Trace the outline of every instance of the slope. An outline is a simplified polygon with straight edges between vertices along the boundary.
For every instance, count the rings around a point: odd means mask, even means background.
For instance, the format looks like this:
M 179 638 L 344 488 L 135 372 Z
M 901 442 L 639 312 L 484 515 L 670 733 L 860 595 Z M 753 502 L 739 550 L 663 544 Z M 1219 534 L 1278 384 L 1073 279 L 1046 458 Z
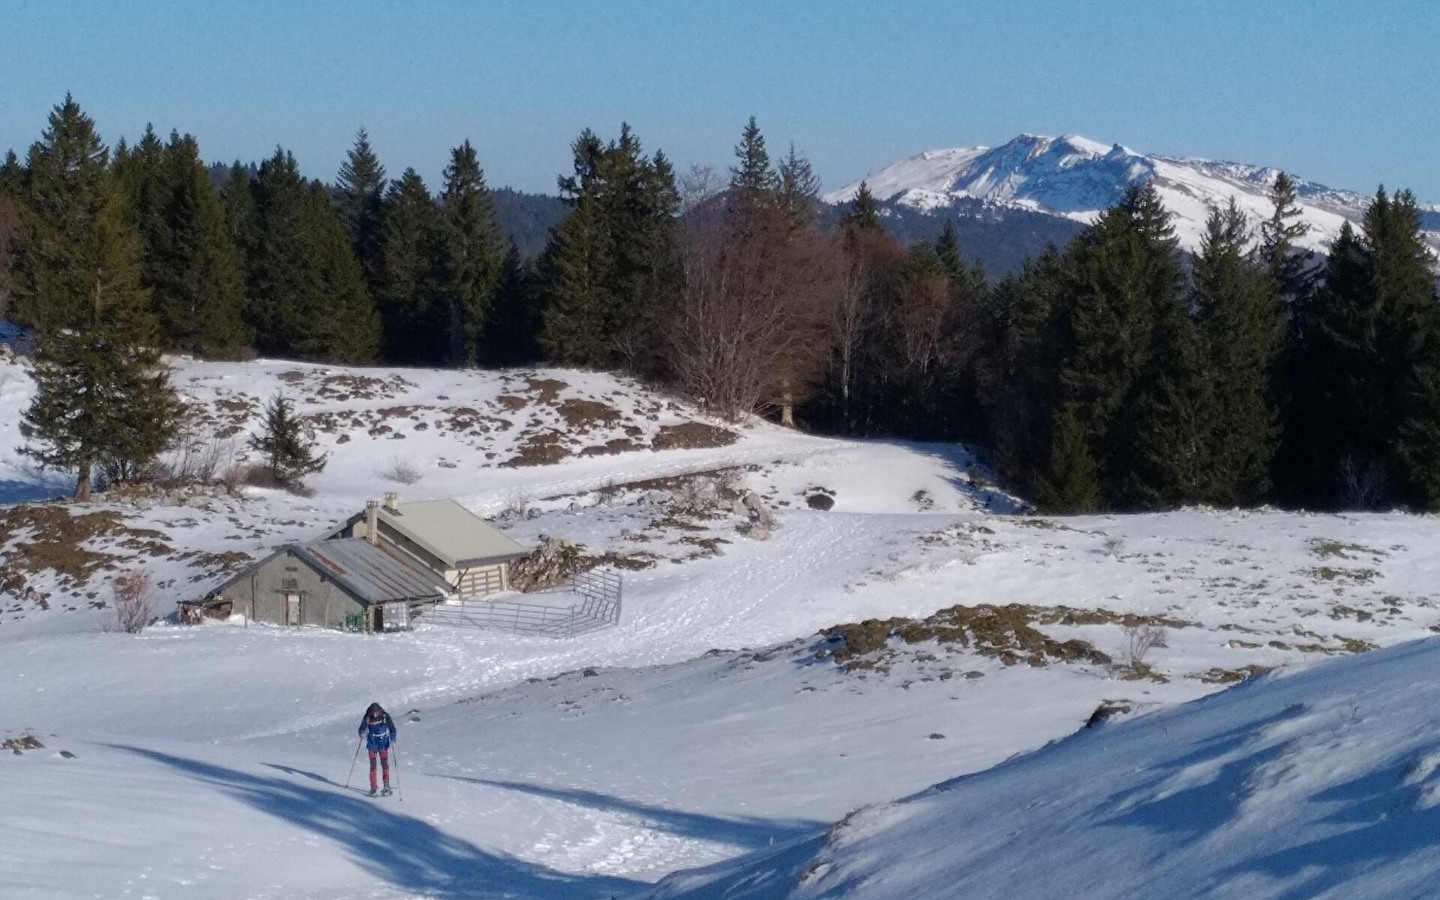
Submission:
M 1440 869 L 1433 845 L 1440 820 L 1440 728 L 1428 712 L 1434 683 L 1440 675 L 1440 641 L 1430 640 L 1257 681 L 1206 699 L 1114 726 L 1095 729 L 978 775 L 948 782 L 899 803 L 861 810 L 826 832 L 765 855 L 669 878 L 650 897 L 656 900 L 826 898 L 978 897 L 1051 898 L 1062 887 L 1066 897 L 1281 898 L 1418 898 L 1434 896 Z

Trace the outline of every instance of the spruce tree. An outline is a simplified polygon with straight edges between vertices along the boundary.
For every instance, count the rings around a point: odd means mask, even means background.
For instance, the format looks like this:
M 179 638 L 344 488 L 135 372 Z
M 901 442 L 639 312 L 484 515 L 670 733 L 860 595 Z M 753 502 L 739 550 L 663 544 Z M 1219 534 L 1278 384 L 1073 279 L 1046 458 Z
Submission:
M 842 224 L 846 229 L 871 230 L 880 230 L 881 226 L 877 203 L 866 182 L 862 181 L 852 202 L 850 207 L 842 218 Z
M 786 157 L 779 165 L 777 175 L 777 194 L 780 205 L 792 228 L 798 229 L 813 225 L 819 200 L 820 182 L 807 158 L 797 152 L 792 142 Z
M 236 357 L 251 339 L 243 318 L 245 302 L 242 260 L 227 226 L 224 205 L 214 189 L 207 168 L 200 159 L 198 145 L 192 136 L 173 134 L 164 152 L 161 182 L 164 189 L 162 213 L 166 224 L 160 240 L 147 247 L 147 266 L 153 306 L 159 317 L 163 338 L 168 347 L 206 357 Z
M 610 361 L 612 352 L 605 325 L 605 311 L 610 305 L 606 268 L 610 256 L 608 235 L 602 222 L 599 202 L 590 195 L 582 195 L 574 201 L 574 208 L 557 229 L 539 264 L 545 299 L 541 344 L 548 359 L 573 365 L 600 367 Z
M 349 233 L 353 251 L 363 270 L 367 286 L 372 295 L 378 296 L 382 280 L 384 227 L 382 209 L 386 185 L 385 170 L 371 147 L 366 130 L 361 128 L 339 172 L 336 184 L 336 202 Z
M 1192 272 L 1191 306 L 1195 313 L 1210 371 L 1210 401 L 1204 417 L 1211 468 L 1204 488 L 1195 499 L 1218 505 L 1251 505 L 1261 502 L 1269 493 L 1271 467 L 1278 443 L 1279 423 L 1273 381 L 1285 330 L 1285 312 L 1281 304 L 1279 283 L 1264 260 L 1251 253 L 1247 220 L 1232 198 L 1226 209 L 1212 208 Z
M 249 447 L 261 454 L 270 475 L 276 485 L 288 488 L 298 487 L 306 476 L 323 470 L 328 460 L 328 454 L 316 454 L 314 442 L 306 436 L 304 424 L 294 413 L 293 405 L 281 394 L 276 394 L 266 405 L 261 432 L 248 440 Z
M 28 187 L 15 268 L 18 307 L 40 334 L 34 369 L 37 392 L 19 427 L 28 444 L 21 450 L 43 466 L 76 471 L 76 499 L 88 499 L 97 469 L 121 461 L 124 471 L 145 467 L 173 436 L 178 404 L 157 350 L 156 329 L 140 274 L 141 245 L 128 214 L 123 188 L 108 168 L 108 153 L 89 119 L 69 95 L 51 113 L 46 131 L 29 152 Z
M 1297 193 L 1294 181 L 1285 172 L 1278 172 L 1269 192 L 1272 209 L 1271 217 L 1261 223 L 1259 255 L 1277 285 L 1283 301 L 1294 301 L 1303 294 L 1307 286 L 1306 269 L 1306 255 L 1296 243 L 1309 232 L 1309 225 L 1301 218 L 1302 212 L 1297 203 Z
M 1102 492 L 1097 463 L 1086 439 L 1086 431 L 1080 424 L 1072 407 L 1066 406 L 1057 413 L 1053 428 L 1053 437 L 1046 471 L 1040 483 L 1037 499 L 1043 511 L 1062 514 L 1081 514 L 1095 511 L 1101 506 Z
M 1419 209 L 1410 193 L 1403 191 L 1390 198 L 1382 188 L 1365 212 L 1363 234 L 1357 235 L 1347 224 L 1330 249 L 1322 283 L 1299 320 L 1292 387 L 1286 403 L 1286 458 L 1301 475 L 1290 487 L 1291 498 L 1303 504 L 1346 508 L 1373 506 L 1396 500 L 1421 509 L 1437 503 L 1430 487 L 1440 456 L 1433 438 L 1440 401 L 1433 393 L 1440 364 L 1440 303 L 1435 296 L 1431 255 L 1420 230 Z
M 458 367 L 476 363 L 480 340 L 492 295 L 499 277 L 503 251 L 487 187 L 474 149 L 468 140 L 452 151 L 451 160 L 444 173 L 445 183 L 441 199 L 441 222 L 438 265 L 439 295 L 446 306 L 450 364 Z
M 351 363 L 371 361 L 379 350 L 379 316 L 367 293 L 362 272 L 350 246 L 348 233 L 322 185 L 301 178 L 294 156 L 280 148 L 262 164 L 253 183 L 254 225 L 247 260 L 247 284 L 250 301 L 250 320 L 256 330 L 257 347 L 266 354 Z
M 765 142 L 754 116 L 751 116 L 734 151 L 738 163 L 730 169 L 731 178 L 730 189 L 740 202 L 764 202 L 771 198 L 779 186 L 779 179 L 772 166 Z
M 941 234 L 936 240 L 935 251 L 943 269 L 953 283 L 960 283 L 967 277 L 968 271 L 961 257 L 959 242 L 953 219 L 946 218 Z
M 307 239 L 304 248 L 311 264 L 303 282 L 305 293 L 299 307 L 303 317 L 296 322 L 289 340 L 301 357 L 346 363 L 370 363 L 379 355 L 381 338 L 379 313 L 366 288 L 363 271 L 355 256 L 343 223 L 336 214 L 328 191 L 323 184 L 316 182 L 309 186 L 302 209 L 303 228 Z
M 1155 454 L 1139 417 L 1147 391 L 1159 388 L 1157 341 L 1166 328 L 1179 329 L 1177 319 L 1185 315 L 1181 297 L 1182 275 L 1173 228 L 1152 184 L 1133 188 L 1072 244 L 1068 254 L 1072 280 L 1066 302 L 1073 349 L 1061 370 L 1066 400 L 1074 405 L 1078 422 L 1087 430 L 1099 463 L 1107 504 L 1121 507 L 1147 501 L 1131 491 L 1137 485 L 1131 476 L 1146 457 Z
M 536 364 L 541 358 L 539 335 L 543 320 L 533 273 L 524 262 L 516 245 L 512 241 L 503 262 L 490 317 L 483 340 L 481 359 L 486 366 L 509 367 Z
M 540 265 L 541 290 L 545 307 L 542 343 L 549 358 L 575 365 L 623 367 L 637 374 L 649 374 L 655 343 L 654 328 L 658 310 L 677 285 L 675 222 L 679 203 L 673 170 L 662 152 L 646 157 L 634 132 L 623 122 L 619 139 L 605 144 L 587 128 L 572 145 L 574 174 L 560 179 L 561 194 L 574 208 L 555 232 Z
M 449 325 L 448 311 L 435 283 L 440 225 L 438 209 L 422 179 L 414 169 L 407 169 L 398 181 L 392 183 L 386 195 L 383 219 L 384 230 L 381 284 L 377 298 L 383 325 L 384 355 L 389 361 L 411 365 L 441 365 L 449 359 L 449 344 L 445 336 Z
M 1367 212 L 1365 223 L 1367 241 L 1371 250 L 1372 284 L 1383 320 L 1380 352 L 1385 381 L 1394 395 L 1393 439 L 1389 450 L 1396 476 L 1398 497 L 1411 508 L 1440 509 L 1440 495 L 1435 489 L 1440 469 L 1440 443 L 1435 439 L 1440 430 L 1440 381 L 1440 300 L 1437 296 L 1434 268 L 1435 260 L 1422 231 L 1419 207 L 1410 191 L 1400 191 L 1386 201 L 1382 190 Z

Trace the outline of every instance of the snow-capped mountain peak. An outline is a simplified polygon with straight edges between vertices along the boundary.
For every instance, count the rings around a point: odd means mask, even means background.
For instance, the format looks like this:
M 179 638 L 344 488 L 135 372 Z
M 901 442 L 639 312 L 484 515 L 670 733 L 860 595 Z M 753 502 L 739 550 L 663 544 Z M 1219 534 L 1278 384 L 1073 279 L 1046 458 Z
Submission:
M 1185 249 L 1198 249 L 1209 207 L 1226 204 L 1232 197 L 1255 224 L 1271 213 L 1268 191 L 1280 169 L 1214 160 L 1145 154 L 1117 143 L 1107 144 L 1071 133 L 1057 137 L 1023 134 L 998 147 L 971 147 L 927 151 L 889 165 L 864 178 L 875 198 L 924 211 L 939 210 L 966 200 L 978 200 L 998 206 L 1031 210 L 1089 223 L 1103 210 L 1117 202 L 1130 186 L 1152 180 L 1174 218 L 1177 233 Z M 1296 178 L 1298 200 L 1310 231 L 1301 244 L 1320 251 L 1338 234 L 1345 220 L 1358 221 L 1369 199 L 1353 192 L 1334 189 Z M 824 197 L 830 203 L 848 202 L 855 196 L 861 182 L 854 182 Z M 1440 246 L 1440 233 L 1434 233 L 1433 242 Z

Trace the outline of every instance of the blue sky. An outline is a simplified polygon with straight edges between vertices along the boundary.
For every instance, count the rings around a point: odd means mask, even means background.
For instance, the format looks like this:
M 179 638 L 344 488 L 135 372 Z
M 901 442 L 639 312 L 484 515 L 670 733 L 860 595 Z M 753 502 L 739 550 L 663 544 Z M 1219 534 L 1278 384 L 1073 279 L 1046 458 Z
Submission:
M 50 107 L 71 90 L 108 139 L 139 134 L 146 123 L 195 133 L 208 160 L 259 159 L 284 144 L 312 177 L 332 178 L 357 128 L 364 124 L 392 176 L 413 165 L 434 187 L 449 148 L 468 137 L 477 145 L 491 185 L 548 191 L 569 163 L 568 143 L 587 125 L 608 138 L 629 120 L 648 149 L 663 148 L 676 164 L 725 164 L 747 116 L 754 114 L 775 151 L 792 141 L 811 157 L 828 190 L 909 153 L 940 147 L 1000 143 L 1021 132 L 1080 134 L 1150 152 L 1214 157 L 1279 166 L 1307 178 L 1368 193 L 1378 185 L 1413 188 L 1422 202 L 1440 202 L 1440 7 L 1434 0 L 1077 0 L 749 2 L 745 0 L 527 0 L 523 2 L 171 2 L 7 0 L 0 7 L 0 148 L 23 149 L 37 138 Z

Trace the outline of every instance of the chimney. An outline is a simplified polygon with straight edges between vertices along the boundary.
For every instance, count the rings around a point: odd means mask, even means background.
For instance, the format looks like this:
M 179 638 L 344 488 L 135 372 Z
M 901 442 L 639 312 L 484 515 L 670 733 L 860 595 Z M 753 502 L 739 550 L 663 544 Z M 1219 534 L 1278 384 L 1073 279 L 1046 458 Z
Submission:
M 384 495 L 384 504 L 387 509 L 392 512 L 399 512 L 400 501 L 398 493 L 391 492 Z
M 365 523 L 365 539 L 373 544 L 378 544 L 378 517 L 380 502 L 375 500 L 370 500 L 366 502 Z

